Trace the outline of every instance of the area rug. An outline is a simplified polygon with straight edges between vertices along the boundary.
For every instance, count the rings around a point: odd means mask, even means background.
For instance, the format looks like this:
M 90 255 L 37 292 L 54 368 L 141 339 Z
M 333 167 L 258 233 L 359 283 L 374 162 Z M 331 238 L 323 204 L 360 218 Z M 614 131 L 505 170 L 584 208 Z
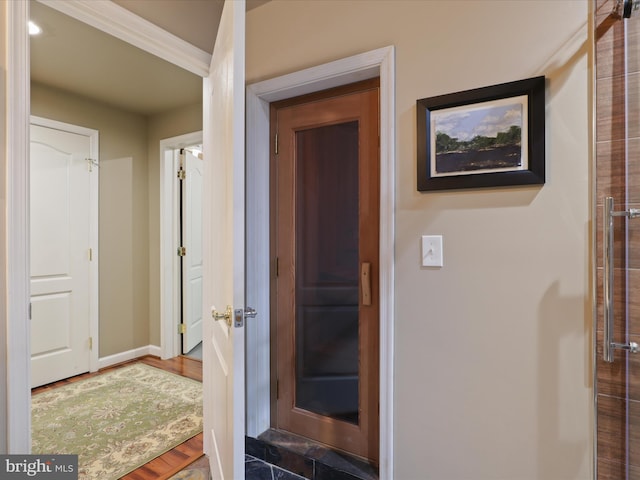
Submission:
M 135 364 L 33 395 L 32 400 L 32 453 L 37 454 L 79 454 L 79 480 L 107 480 L 116 479 L 137 468 L 202 431 L 202 383 L 143 364 Z

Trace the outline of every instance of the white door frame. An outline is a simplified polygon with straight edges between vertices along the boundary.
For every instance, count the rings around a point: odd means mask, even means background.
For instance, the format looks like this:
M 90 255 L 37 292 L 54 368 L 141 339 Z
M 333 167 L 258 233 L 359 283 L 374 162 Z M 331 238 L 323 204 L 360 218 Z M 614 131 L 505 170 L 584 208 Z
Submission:
M 6 394 L 0 401 L 3 411 L 0 417 L 0 446 L 10 454 L 23 454 L 31 451 L 30 339 L 29 314 L 29 156 L 30 74 L 29 37 L 27 28 L 29 17 L 29 0 L 17 0 L 0 3 L 5 15 L 4 31 L 7 49 L 6 108 L 6 174 L 7 196 L 6 207 L 7 217 L 5 226 L 7 241 L 5 253 L 7 282 L 6 310 L 0 314 L 0 331 L 4 334 L 5 342 L 0 352 L 6 352 L 6 363 L 0 371 L 0 381 Z M 61 1 L 39 0 L 51 7 L 200 76 L 208 75 L 211 55 L 145 20 L 112 2 L 105 1 L 87 2 L 72 0 Z
M 176 162 L 173 155 L 173 150 L 202 143 L 203 137 L 204 132 L 200 131 L 160 140 L 160 278 L 161 292 L 160 296 L 161 342 L 161 359 L 173 358 L 181 353 L 181 344 L 177 326 L 181 308 L 179 300 L 180 286 L 180 265 L 176 250 L 178 239 L 178 231 L 180 227 L 178 220 L 178 203 L 179 193 Z
M 394 273 L 395 180 L 395 80 L 394 47 L 386 47 L 247 86 L 246 143 L 246 197 L 247 213 L 246 304 L 256 307 L 258 317 L 247 321 L 246 373 L 247 415 L 247 434 L 255 437 L 270 427 L 270 338 L 269 327 L 270 249 L 268 240 L 270 236 L 269 195 L 269 103 L 379 76 L 380 84 L 380 325 L 380 479 L 393 479 L 393 425 Z
M 97 130 L 32 115 L 29 120 L 31 124 L 72 133 L 88 137 L 90 142 L 90 158 L 97 163 L 93 166 L 94 174 L 90 175 L 89 204 L 90 217 L 89 222 L 89 247 L 92 252 L 93 261 L 89 262 L 89 332 L 92 342 L 90 353 L 89 367 L 91 372 L 98 371 L 99 365 L 99 248 L 99 131 Z
M 0 432 L 0 442 L 9 454 L 31 452 L 31 409 L 30 386 L 31 382 L 29 306 L 30 287 L 29 240 L 29 153 L 30 93 L 29 38 L 27 28 L 29 16 L 29 1 L 4 2 L 7 53 L 6 106 L 6 159 L 7 217 L 5 226 L 7 241 L 5 256 L 7 276 L 6 310 L 0 318 L 2 330 L 5 335 L 6 371 L 0 373 L 0 378 L 6 379 L 6 424 L 0 425 L 7 430 Z

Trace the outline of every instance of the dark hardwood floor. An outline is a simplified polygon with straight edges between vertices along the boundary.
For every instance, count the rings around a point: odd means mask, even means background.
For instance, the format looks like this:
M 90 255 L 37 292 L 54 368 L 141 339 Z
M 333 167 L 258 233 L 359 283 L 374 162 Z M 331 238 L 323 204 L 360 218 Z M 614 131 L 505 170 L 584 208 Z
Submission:
M 165 480 L 180 471 L 203 455 L 203 435 L 201 433 L 192 438 L 123 477 L 122 480 Z M 145 356 L 137 359 L 121 363 L 101 370 L 97 372 L 84 374 L 32 389 L 32 394 L 53 389 L 60 386 L 95 376 L 111 370 L 135 363 L 142 363 L 202 382 L 202 361 L 182 356 L 166 360 L 162 360 L 153 356 Z

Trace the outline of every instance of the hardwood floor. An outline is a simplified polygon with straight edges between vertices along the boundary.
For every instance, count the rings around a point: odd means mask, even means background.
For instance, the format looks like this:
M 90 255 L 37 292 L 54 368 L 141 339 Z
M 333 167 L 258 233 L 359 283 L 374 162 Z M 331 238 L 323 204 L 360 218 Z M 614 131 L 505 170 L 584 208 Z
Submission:
M 172 476 L 203 455 L 203 435 L 201 433 L 181 444 L 137 469 L 124 476 L 121 480 L 165 480 Z M 130 361 L 121 363 L 101 370 L 97 372 L 84 374 L 32 389 L 32 394 L 53 389 L 60 386 L 95 376 L 128 365 L 136 363 L 143 363 L 176 374 L 196 380 L 202 381 L 202 365 L 201 361 L 187 357 L 181 356 L 166 360 L 162 360 L 153 356 L 146 356 Z

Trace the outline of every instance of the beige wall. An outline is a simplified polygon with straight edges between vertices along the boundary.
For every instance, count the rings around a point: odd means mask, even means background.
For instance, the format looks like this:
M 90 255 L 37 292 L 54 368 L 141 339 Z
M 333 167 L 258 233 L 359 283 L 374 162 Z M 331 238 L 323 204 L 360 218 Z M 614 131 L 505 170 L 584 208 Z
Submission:
M 160 304 L 161 300 L 160 269 L 160 156 L 159 144 L 161 140 L 202 130 L 202 102 L 195 105 L 190 105 L 149 117 L 148 132 L 149 174 L 149 252 L 150 256 L 149 269 L 150 288 L 149 293 L 149 326 L 150 334 L 149 343 L 153 345 L 160 345 Z
M 396 46 L 396 136 L 395 343 L 395 479 L 483 480 L 508 479 L 589 479 L 592 456 L 592 429 L 590 251 L 590 133 L 587 1 L 404 1 L 368 0 L 354 1 L 310 0 L 303 2 L 273 0 L 247 14 L 246 77 L 250 83 L 388 45 Z M 416 192 L 416 99 L 532 77 L 547 75 L 547 185 L 532 187 L 428 193 Z M 444 237 L 444 268 L 420 268 L 420 235 L 441 233 Z
M 31 109 L 33 115 L 39 116 L 98 130 L 100 147 L 99 237 L 100 343 L 99 357 L 103 357 L 149 344 L 149 280 L 148 276 L 149 254 L 148 206 L 147 121 L 144 116 L 127 112 L 74 95 L 37 84 L 32 84 Z
M 160 207 L 159 146 L 162 139 L 202 130 L 202 104 L 191 105 L 148 117 L 121 110 L 39 84 L 32 84 L 31 111 L 36 115 L 99 130 L 100 134 L 100 358 L 147 345 L 160 345 Z
M 160 296 L 159 261 L 160 257 L 159 204 L 159 142 L 163 139 L 202 130 L 202 104 L 190 105 L 149 117 L 124 111 L 39 84 L 32 84 L 32 114 L 99 130 L 100 136 L 100 358 L 147 345 L 160 346 Z

